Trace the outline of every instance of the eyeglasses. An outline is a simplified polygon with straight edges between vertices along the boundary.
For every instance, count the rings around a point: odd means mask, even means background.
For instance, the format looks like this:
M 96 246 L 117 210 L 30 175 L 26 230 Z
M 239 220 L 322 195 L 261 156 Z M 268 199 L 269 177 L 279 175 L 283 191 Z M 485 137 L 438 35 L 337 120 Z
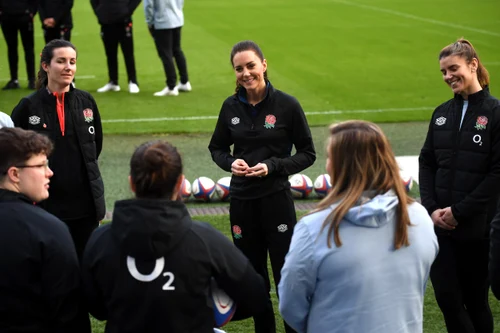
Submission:
M 47 159 L 43 164 L 33 165 L 15 165 L 15 167 L 20 168 L 43 168 L 48 169 L 49 165 L 49 161 Z

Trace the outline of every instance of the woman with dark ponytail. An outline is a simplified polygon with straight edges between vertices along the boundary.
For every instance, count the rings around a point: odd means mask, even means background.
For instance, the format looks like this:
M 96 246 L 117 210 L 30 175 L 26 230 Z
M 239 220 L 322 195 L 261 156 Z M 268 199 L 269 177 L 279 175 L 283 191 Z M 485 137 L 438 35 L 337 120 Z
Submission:
M 83 279 L 89 312 L 98 320 L 107 320 L 105 332 L 120 332 L 179 333 L 192 332 L 209 333 L 214 332 L 214 314 L 211 287 L 212 278 L 238 305 L 233 319 L 241 319 L 262 311 L 266 302 L 266 294 L 263 280 L 255 271 L 246 257 L 233 245 L 229 239 L 208 224 L 192 220 L 183 202 L 178 199 L 183 177 L 181 157 L 176 148 L 164 141 L 150 141 L 139 146 L 133 154 L 130 163 L 129 183 L 135 198 L 115 202 L 112 223 L 107 224 L 94 231 L 85 250 L 82 266 Z
M 475 333 L 493 333 L 493 318 L 488 302 L 489 281 L 488 276 L 488 263 L 490 223 L 495 214 L 500 193 L 500 102 L 490 94 L 488 87 L 489 81 L 489 74 L 482 64 L 476 51 L 468 40 L 460 39 L 440 50 L 439 59 L 440 69 L 444 81 L 452 90 L 454 97 L 436 108 L 432 116 L 427 136 L 419 157 L 420 191 L 422 202 L 432 219 L 438 239 L 440 251 L 431 269 L 430 275 L 436 299 L 443 314 L 448 332 Z
M 50 197 L 39 205 L 63 221 L 68 225 L 76 247 L 79 258 L 91 233 L 105 214 L 104 187 L 97 161 L 102 149 L 103 136 L 99 111 L 93 97 L 87 92 L 76 89 L 71 85 L 76 71 L 77 53 L 75 46 L 68 41 L 59 39 L 49 42 L 42 51 L 36 85 L 37 91 L 21 100 L 12 113 L 11 117 L 16 127 L 32 130 L 46 135 L 53 141 L 55 148 L 48 165 L 54 172 L 50 189 Z
M 295 208 L 287 176 L 300 172 L 313 164 L 316 158 L 312 137 L 305 115 L 297 99 L 275 88 L 268 79 L 267 70 L 268 64 L 259 46 L 252 41 L 242 41 L 233 46 L 230 57 L 230 61 L 236 77 L 236 93 L 225 100 L 220 111 L 219 118 L 208 148 L 214 161 L 221 169 L 232 173 L 231 183 L 230 222 L 234 243 L 250 260 L 259 274 L 264 277 L 269 292 L 271 288 L 267 262 L 268 252 L 270 259 L 276 289 L 281 277 L 280 273 L 291 239 L 296 220 Z M 254 318 L 256 333 L 275 332 L 275 318 L 270 296 L 265 312 Z M 285 322 L 285 331 L 289 333 L 294 332 Z M 297 151 L 291 155 L 293 145 Z

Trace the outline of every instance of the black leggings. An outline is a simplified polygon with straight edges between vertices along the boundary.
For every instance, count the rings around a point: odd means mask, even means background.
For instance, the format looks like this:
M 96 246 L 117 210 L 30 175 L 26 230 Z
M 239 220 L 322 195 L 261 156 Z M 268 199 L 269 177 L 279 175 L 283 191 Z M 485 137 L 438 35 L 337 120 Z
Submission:
M 437 257 L 432 266 L 430 275 L 435 294 L 436 300 L 443 314 L 447 329 L 449 333 L 493 333 L 493 319 L 488 300 L 489 285 L 488 272 L 489 239 L 469 241 L 456 240 L 446 236 L 438 236 L 438 240 L 440 249 Z

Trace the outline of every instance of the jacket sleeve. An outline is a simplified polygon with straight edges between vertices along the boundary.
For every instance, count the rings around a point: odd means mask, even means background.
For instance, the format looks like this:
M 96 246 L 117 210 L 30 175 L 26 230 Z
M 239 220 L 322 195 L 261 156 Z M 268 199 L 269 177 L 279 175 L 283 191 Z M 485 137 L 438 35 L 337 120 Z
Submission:
M 93 97 L 90 95 L 91 100 L 93 105 L 94 127 L 95 131 L 96 155 L 96 159 L 98 159 L 102 150 L 103 142 L 103 132 L 101 119 L 99 110 L 97 105 Z
M 434 114 L 431 119 L 425 141 L 419 156 L 419 186 L 422 205 L 424 206 L 430 215 L 437 209 L 440 208 L 436 201 L 435 190 L 435 177 L 437 169 L 437 164 L 434 152 L 433 141 L 433 122 Z
M 140 4 L 141 0 L 130 0 L 128 6 L 129 14 L 131 17 L 138 6 Z
M 263 161 L 268 167 L 268 174 L 277 173 L 283 175 L 289 175 L 297 173 L 307 168 L 313 164 L 316 158 L 315 150 L 311 133 L 304 113 L 298 101 L 294 99 L 294 103 L 290 106 L 292 109 L 292 127 L 291 132 L 289 135 L 296 150 L 296 152 L 293 156 L 284 158 L 272 157 Z
M 11 118 L 13 122 L 15 127 L 19 127 L 23 129 L 27 129 L 28 127 L 28 117 L 29 111 L 31 107 L 31 104 L 29 100 L 25 98 L 23 98 L 13 110 L 11 114 Z
M 46 18 L 51 18 L 52 16 L 56 22 L 56 24 L 59 24 L 61 19 L 66 13 L 70 12 L 73 6 L 73 0 L 64 0 L 61 6 L 46 6 L 45 10 L 45 14 Z
M 103 293 L 93 274 L 95 267 L 95 250 L 102 244 L 97 244 L 98 235 L 106 226 L 99 228 L 93 232 L 84 250 L 82 261 L 82 277 L 84 293 L 88 312 L 98 320 L 107 320 L 108 316 Z
M 33 18 L 35 16 L 38 10 L 39 2 L 39 0 L 30 0 L 29 3 L 29 11 Z
M 148 26 L 150 26 L 154 24 L 154 0 L 144 0 L 143 4 L 144 8 L 145 19 Z
M 72 239 L 67 228 L 58 221 L 57 228 L 53 228 L 51 238 L 45 242 L 43 250 L 43 262 L 41 268 L 41 279 L 43 296 L 47 305 L 47 315 L 44 319 L 51 323 L 52 331 L 57 333 L 72 332 L 90 332 L 90 324 L 87 312 L 85 308 L 82 294 L 83 290 L 81 280 L 78 260 Z
M 496 298 L 500 300 L 500 213 L 497 213 L 495 217 L 491 223 L 490 242 L 490 248 L 489 269 L 491 288 L 492 292 Z
M 234 300 L 237 305 L 236 312 L 232 320 L 238 320 L 245 319 L 257 314 L 265 309 L 268 301 L 268 294 L 263 279 L 255 270 L 247 258 L 234 245 L 229 239 L 218 231 L 214 230 L 215 236 L 210 245 L 210 252 L 211 260 L 214 272 L 214 277 L 218 285 L 222 289 Z
M 208 148 L 211 153 L 212 158 L 215 163 L 222 169 L 226 171 L 231 172 L 231 167 L 232 163 L 236 160 L 231 154 L 230 146 L 234 143 L 233 142 L 229 128 L 225 118 L 225 114 L 224 110 L 226 106 L 224 104 L 221 109 L 216 126 L 214 131 L 210 142 Z
M 307 324 L 310 307 L 310 302 L 315 290 L 316 270 L 313 254 L 313 247 L 314 241 L 307 228 L 305 223 L 298 222 L 295 227 L 289 251 L 286 257 L 284 265 L 281 272 L 281 279 L 278 287 L 279 293 L 279 310 L 284 320 L 299 333 L 307 331 Z
M 490 129 L 491 136 L 490 161 L 490 166 L 489 171 L 485 178 L 480 182 L 476 188 L 461 201 L 451 206 L 453 215 L 458 222 L 462 221 L 481 212 L 491 199 L 491 197 L 497 194 L 500 187 L 500 105 L 497 105 L 493 111 L 493 115 L 495 115 L 495 120 L 493 128 Z

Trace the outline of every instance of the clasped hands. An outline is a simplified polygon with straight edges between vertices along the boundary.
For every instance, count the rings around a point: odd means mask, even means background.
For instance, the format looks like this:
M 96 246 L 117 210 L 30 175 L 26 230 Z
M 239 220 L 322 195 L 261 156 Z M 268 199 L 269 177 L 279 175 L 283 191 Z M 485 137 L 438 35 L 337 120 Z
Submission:
M 237 176 L 254 177 L 262 177 L 268 175 L 268 166 L 264 163 L 259 163 L 252 167 L 249 167 L 245 161 L 241 159 L 236 159 L 231 166 L 231 173 Z
M 437 209 L 431 214 L 431 218 L 434 224 L 439 227 L 446 230 L 454 230 L 458 224 L 458 223 L 454 217 L 452 212 L 451 207 L 447 207 L 442 209 Z

